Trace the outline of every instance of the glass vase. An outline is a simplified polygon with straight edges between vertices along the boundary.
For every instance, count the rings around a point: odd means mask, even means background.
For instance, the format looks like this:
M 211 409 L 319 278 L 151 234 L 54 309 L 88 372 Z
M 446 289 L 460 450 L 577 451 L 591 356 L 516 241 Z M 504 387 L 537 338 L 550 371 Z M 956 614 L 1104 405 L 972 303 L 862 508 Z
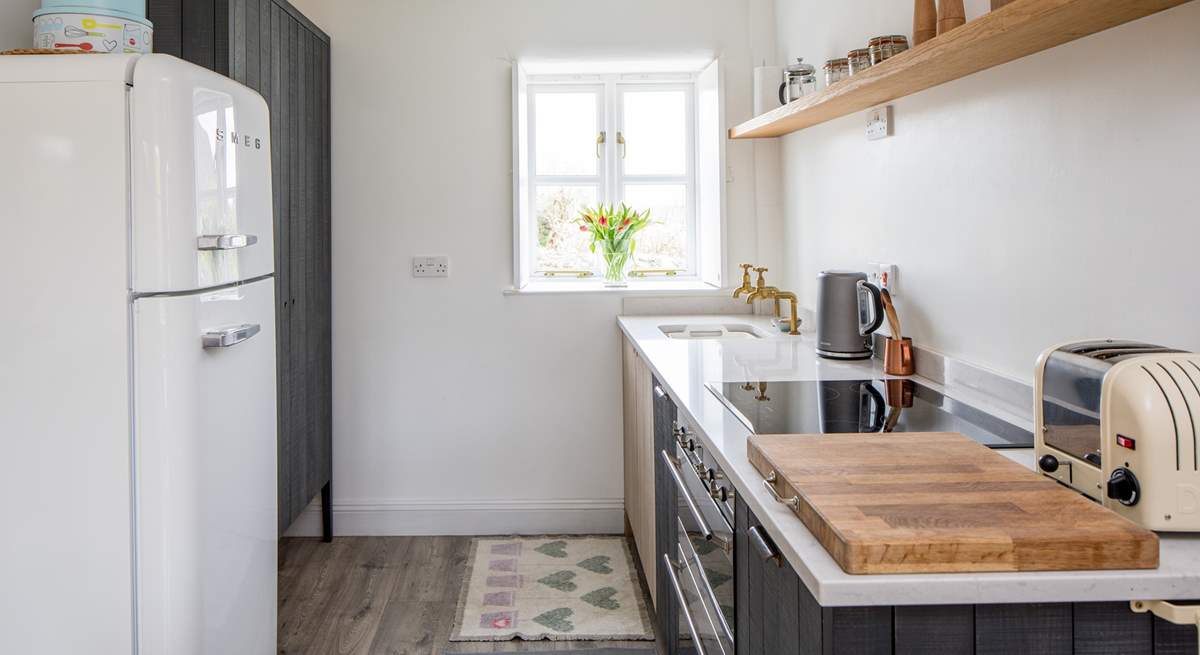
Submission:
M 604 271 L 604 286 L 611 288 L 627 287 L 627 270 L 632 258 L 632 251 L 627 248 L 623 250 L 603 251 Z

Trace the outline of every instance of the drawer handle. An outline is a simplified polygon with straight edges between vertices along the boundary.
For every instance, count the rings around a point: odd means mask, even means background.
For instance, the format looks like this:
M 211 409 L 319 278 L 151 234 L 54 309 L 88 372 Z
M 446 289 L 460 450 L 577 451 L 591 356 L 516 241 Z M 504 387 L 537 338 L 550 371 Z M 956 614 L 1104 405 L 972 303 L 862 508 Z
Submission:
M 244 342 L 258 334 L 262 327 L 258 324 L 245 324 L 237 326 L 205 332 L 202 337 L 203 348 L 227 348 Z
M 764 486 L 776 501 L 787 505 L 797 512 L 800 508 L 801 502 L 799 496 L 794 496 L 789 499 L 784 499 L 775 488 L 774 484 L 777 479 L 775 471 L 771 471 L 767 477 L 763 481 Z
M 782 565 L 781 558 L 763 534 L 759 525 L 748 529 L 748 536 L 754 549 L 757 551 L 763 561 L 773 560 L 778 567 Z
M 227 250 L 231 250 L 243 248 L 256 244 L 258 240 L 257 236 L 253 235 L 235 234 L 225 234 L 221 235 L 203 235 L 197 238 L 197 248 L 202 251 Z
M 706 655 L 701 641 L 681 586 L 679 582 L 677 572 L 679 568 L 671 559 L 670 554 L 664 552 L 663 559 L 668 578 L 693 639 L 696 655 Z

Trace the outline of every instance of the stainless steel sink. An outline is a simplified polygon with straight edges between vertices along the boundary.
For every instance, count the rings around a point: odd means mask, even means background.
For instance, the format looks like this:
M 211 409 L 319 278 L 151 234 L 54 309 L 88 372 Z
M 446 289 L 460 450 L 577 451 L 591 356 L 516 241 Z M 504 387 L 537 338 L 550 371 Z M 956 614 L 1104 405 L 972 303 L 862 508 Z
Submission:
M 673 324 L 659 326 L 660 331 L 669 338 L 687 340 L 716 339 L 759 339 L 768 336 L 764 331 L 747 324 Z

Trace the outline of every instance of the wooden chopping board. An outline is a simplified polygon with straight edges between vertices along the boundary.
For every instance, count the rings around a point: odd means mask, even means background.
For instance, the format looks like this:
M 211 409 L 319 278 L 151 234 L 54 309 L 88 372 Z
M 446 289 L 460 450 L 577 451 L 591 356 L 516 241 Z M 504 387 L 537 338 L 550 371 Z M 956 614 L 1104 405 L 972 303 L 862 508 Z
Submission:
M 1159 544 L 1157 536 L 1098 504 L 957 433 L 896 433 L 849 435 L 754 435 L 748 442 L 749 460 L 785 501 L 794 498 L 793 510 L 847 573 L 855 574 L 1129 569 L 1149 569 L 1158 567 Z

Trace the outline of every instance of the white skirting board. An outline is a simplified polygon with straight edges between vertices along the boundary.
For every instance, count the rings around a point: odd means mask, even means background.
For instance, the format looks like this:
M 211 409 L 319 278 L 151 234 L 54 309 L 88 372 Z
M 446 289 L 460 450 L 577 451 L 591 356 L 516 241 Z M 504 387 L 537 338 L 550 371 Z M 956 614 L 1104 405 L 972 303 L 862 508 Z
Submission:
M 448 535 L 571 534 L 619 534 L 624 532 L 624 501 L 619 499 L 579 500 L 391 500 L 335 501 L 333 505 L 333 528 L 335 536 L 425 536 Z M 321 535 L 321 506 L 318 498 L 301 514 L 284 535 L 290 537 Z

